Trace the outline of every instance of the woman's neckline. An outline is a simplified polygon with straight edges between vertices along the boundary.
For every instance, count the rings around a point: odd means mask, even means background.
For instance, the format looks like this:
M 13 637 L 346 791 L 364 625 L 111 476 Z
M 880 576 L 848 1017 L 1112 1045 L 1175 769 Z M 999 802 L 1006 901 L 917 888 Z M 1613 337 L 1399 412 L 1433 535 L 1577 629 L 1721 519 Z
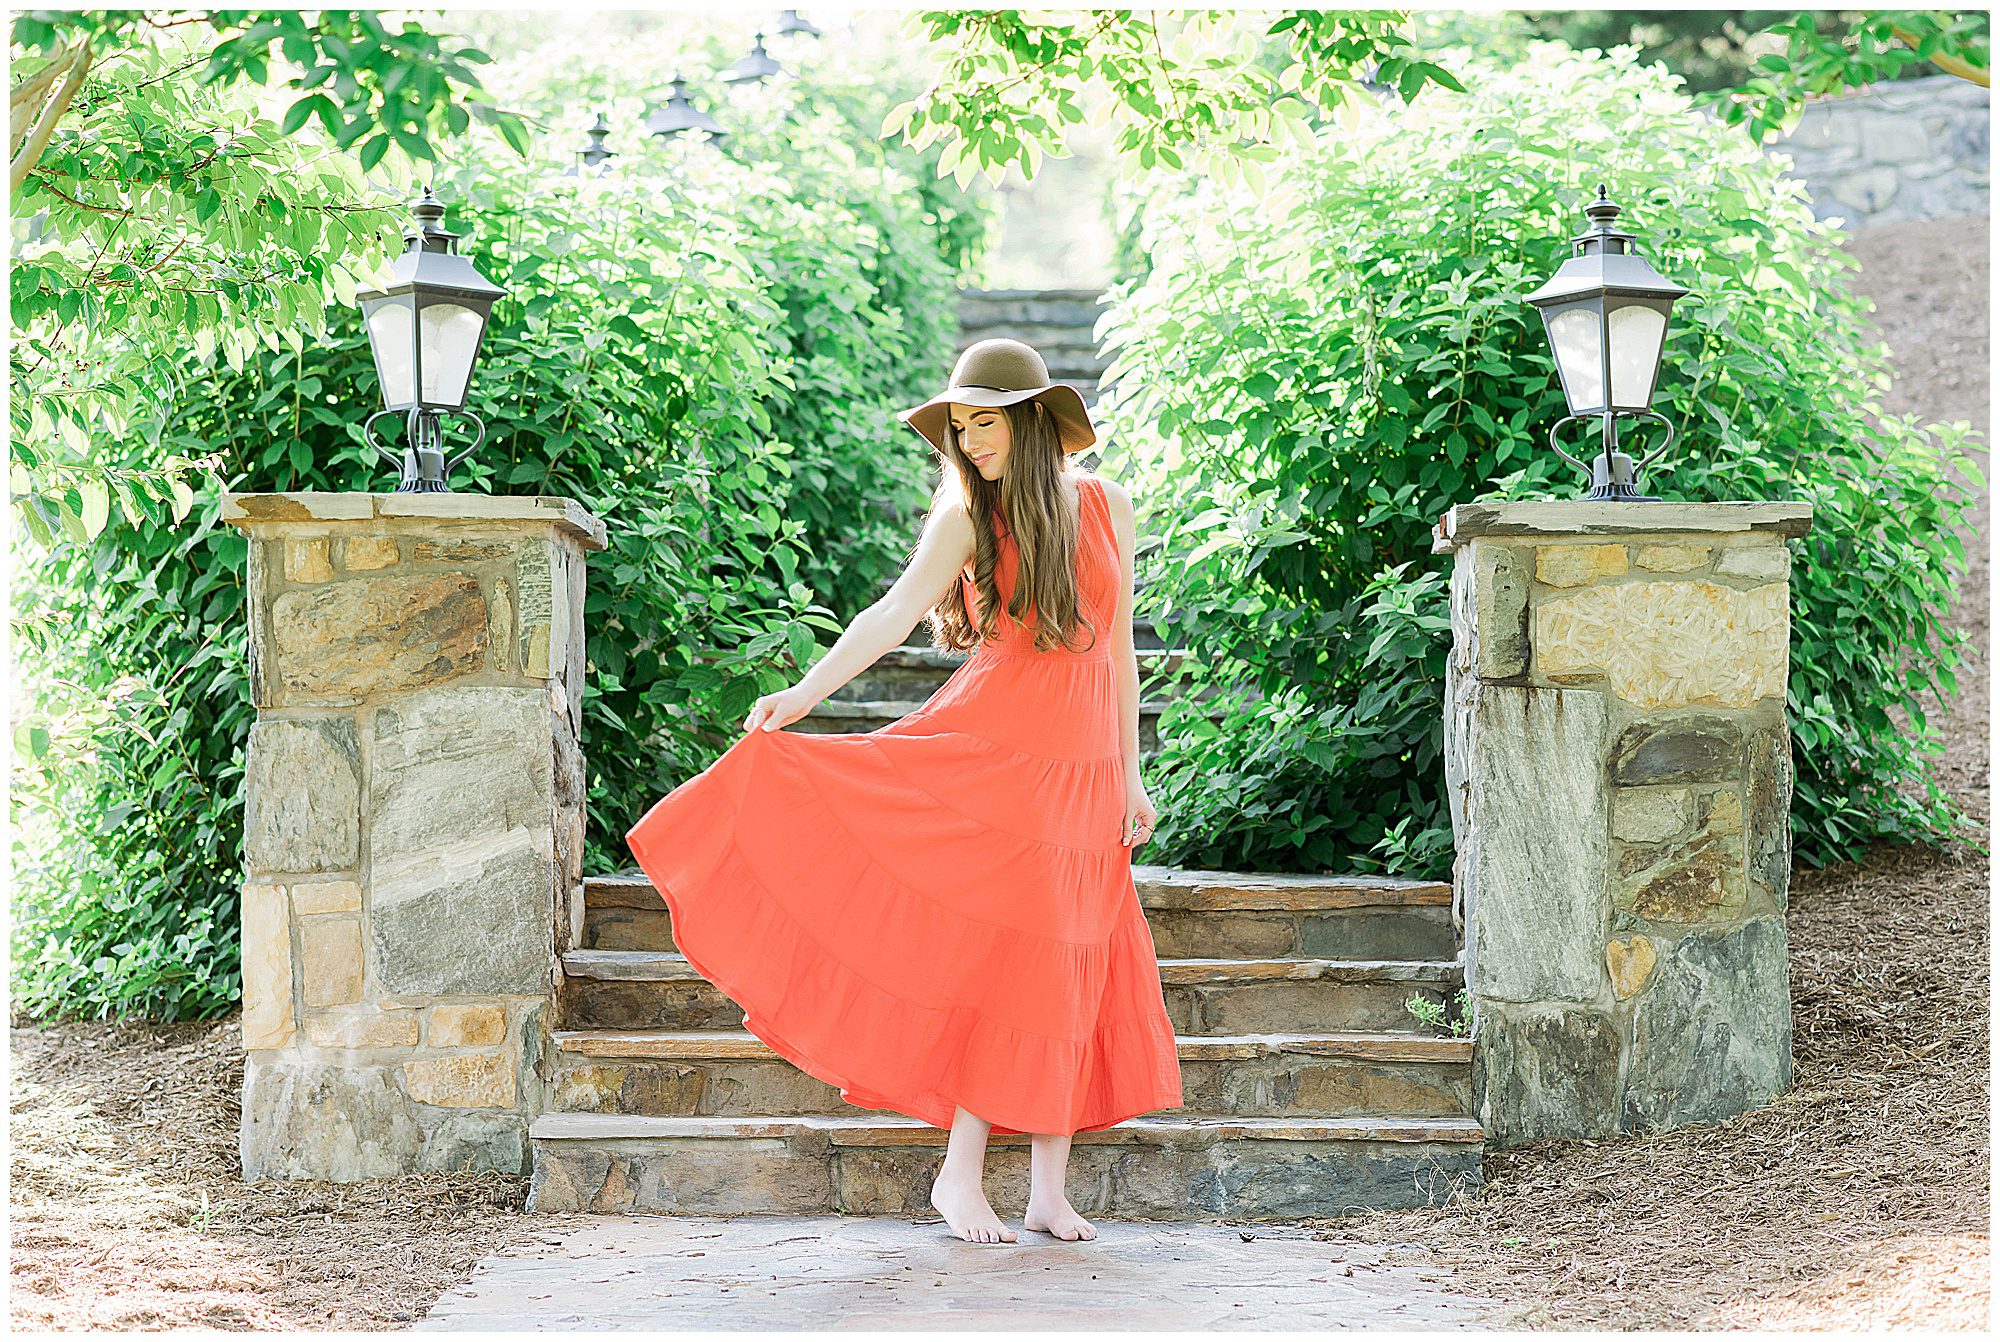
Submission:
M 1083 474 L 1064 470 L 1063 474 L 1074 481 L 1078 529 L 1077 533 L 1080 539 L 1087 521 L 1086 508 L 1083 496 L 1085 486 Z M 996 515 L 1004 527 L 1005 524 L 1004 512 L 999 508 L 996 500 Z
M 1085 533 L 1088 526 L 1087 507 L 1083 497 L 1085 476 L 1081 473 L 1065 471 L 1076 483 L 1078 512 L 1077 519 L 1077 545 L 1080 551 L 1085 543 Z M 1012 541 L 1011 529 L 1001 532 L 997 539 L 1004 544 Z M 996 511 L 996 520 L 1005 528 L 1005 518 Z M 967 573 L 970 567 L 970 560 L 967 566 L 961 569 L 961 573 Z

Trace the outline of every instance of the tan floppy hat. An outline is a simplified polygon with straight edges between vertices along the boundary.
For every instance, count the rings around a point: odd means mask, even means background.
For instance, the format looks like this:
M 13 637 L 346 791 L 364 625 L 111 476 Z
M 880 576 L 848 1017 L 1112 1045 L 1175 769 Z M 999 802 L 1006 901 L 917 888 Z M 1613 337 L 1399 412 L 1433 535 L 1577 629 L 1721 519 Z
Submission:
M 1039 398 L 1054 416 L 1065 453 L 1072 453 L 1092 447 L 1098 440 L 1081 393 L 1073 386 L 1051 382 L 1043 356 L 1026 343 L 1008 338 L 989 338 L 974 343 L 961 352 L 945 391 L 918 406 L 897 413 L 897 418 L 911 426 L 940 451 L 945 452 L 950 403 L 987 407 L 1008 405 Z

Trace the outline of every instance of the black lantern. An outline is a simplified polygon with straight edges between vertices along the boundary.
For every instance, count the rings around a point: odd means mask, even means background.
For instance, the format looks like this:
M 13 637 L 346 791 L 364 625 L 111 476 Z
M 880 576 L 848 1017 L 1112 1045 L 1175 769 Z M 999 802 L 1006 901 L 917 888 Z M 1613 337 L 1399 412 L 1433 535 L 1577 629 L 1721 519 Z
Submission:
M 384 456 L 400 466 L 401 476 L 395 492 L 448 492 L 447 473 L 482 443 L 486 427 L 476 414 L 464 409 L 471 372 L 480 350 L 491 307 L 506 291 L 481 275 L 467 258 L 455 254 L 456 233 L 441 227 L 445 209 L 428 187 L 410 209 L 419 223 L 405 232 L 406 251 L 394 262 L 385 288 L 357 293 L 385 404 L 364 423 L 364 437 Z M 442 449 L 439 417 L 449 414 L 471 419 L 479 428 L 474 443 L 447 462 Z M 395 412 L 406 413 L 408 442 L 400 454 L 376 440 L 371 426 L 378 417 Z
M 1577 250 L 1546 283 L 1525 298 L 1539 309 L 1553 352 L 1570 413 L 1550 430 L 1550 445 L 1567 461 L 1585 471 L 1592 481 L 1587 500 L 1657 501 L 1638 492 L 1637 472 L 1671 446 L 1675 432 L 1665 417 L 1650 409 L 1672 303 L 1690 291 L 1661 275 L 1630 247 L 1635 235 L 1612 226 L 1620 210 L 1600 184 L 1597 197 L 1585 210 L 1592 225 L 1570 240 Z M 1617 420 L 1621 417 L 1652 418 L 1667 426 L 1666 441 L 1639 462 L 1617 449 Z M 1556 432 L 1573 419 L 1599 418 L 1604 452 L 1588 463 L 1569 455 L 1556 440 Z
M 584 165 L 595 169 L 617 155 L 618 151 L 607 149 L 605 142 L 611 128 L 602 111 L 596 114 L 596 122 L 585 130 L 589 142 L 587 146 L 577 152 Z M 580 176 L 580 169 L 573 165 L 565 172 L 565 176 Z
M 763 43 L 764 33 L 757 32 L 751 53 L 740 59 L 720 76 L 723 82 L 733 84 L 759 83 L 781 72 L 783 67 L 767 53 Z
M 649 133 L 666 138 L 672 138 L 690 130 L 704 130 L 716 141 L 722 140 L 728 133 L 712 117 L 693 106 L 685 92 L 685 79 L 677 73 L 671 82 L 671 93 L 667 103 L 648 117 L 643 125 Z
M 799 34 L 815 38 L 822 36 L 821 30 L 799 15 L 797 9 L 786 9 L 782 13 L 777 31 L 779 35 Z

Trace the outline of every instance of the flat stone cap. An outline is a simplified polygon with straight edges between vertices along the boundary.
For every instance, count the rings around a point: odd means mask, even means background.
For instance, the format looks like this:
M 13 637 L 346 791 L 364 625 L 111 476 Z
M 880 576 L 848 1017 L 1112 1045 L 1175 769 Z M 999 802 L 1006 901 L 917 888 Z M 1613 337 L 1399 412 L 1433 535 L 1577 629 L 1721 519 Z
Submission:
M 575 537 L 584 550 L 601 550 L 607 547 L 606 523 L 573 499 L 556 496 L 518 496 L 452 492 L 373 493 L 338 491 L 298 491 L 267 493 L 224 493 L 221 521 L 247 530 L 261 524 L 309 522 L 360 522 L 399 518 L 486 523 L 497 522 L 548 523 Z
M 1650 502 L 1563 500 L 1524 500 L 1498 503 L 1454 505 L 1434 526 L 1432 553 L 1446 552 L 1474 538 L 1555 539 L 1598 536 L 1768 532 L 1784 538 L 1803 535 L 1811 526 L 1813 504 L 1801 501 L 1686 502 L 1663 500 Z

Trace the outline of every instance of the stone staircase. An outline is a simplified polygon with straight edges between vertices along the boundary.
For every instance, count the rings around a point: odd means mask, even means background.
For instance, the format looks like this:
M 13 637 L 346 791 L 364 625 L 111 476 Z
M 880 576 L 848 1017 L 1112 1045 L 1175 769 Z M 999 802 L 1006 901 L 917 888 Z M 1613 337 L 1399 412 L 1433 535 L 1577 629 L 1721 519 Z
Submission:
M 1073 1138 L 1069 1196 L 1085 1215 L 1164 1220 L 1333 1216 L 1371 1208 L 1433 1204 L 1480 1188 L 1483 1132 L 1472 1114 L 1471 1042 L 1422 1027 L 1404 1004 L 1413 995 L 1441 1002 L 1463 983 L 1449 884 L 1383 878 L 1189 871 L 1139 864 L 1133 873 L 1160 960 L 1163 998 L 1179 1039 L 1185 1105 Z M 551 1108 L 532 1124 L 531 1210 L 599 1212 L 931 1214 L 926 1195 L 949 1134 L 903 1115 L 847 1105 L 834 1087 L 798 1070 L 742 1028 L 742 1011 L 694 972 L 674 949 L 670 910 L 637 870 L 586 880 L 581 947 L 564 954 L 549 1061 Z M 1029 1138 L 992 1137 L 988 1189 L 1000 1208 L 1026 1205 Z
M 1095 405 L 1102 375 L 1111 361 L 1100 353 L 1092 333 L 1104 310 L 1105 291 L 1094 289 L 962 289 L 958 301 L 960 329 L 957 347 L 960 351 L 980 339 L 1003 337 L 1025 341 L 1042 355 L 1053 381 L 1074 385 L 1084 396 L 1087 404 Z
M 907 645 L 891 650 L 816 706 L 812 712 L 790 725 L 787 729 L 815 733 L 871 731 L 918 710 L 969 655 L 921 645 Z M 1171 694 L 1184 688 L 1189 669 L 1183 652 L 1164 648 L 1150 619 L 1134 616 L 1134 647 L 1140 675 L 1140 751 L 1143 758 L 1158 751 L 1158 722 Z M 1195 700 L 1212 697 L 1212 689 L 1190 692 Z
M 1424 1028 L 1404 1005 L 1413 996 L 1443 1002 L 1464 983 L 1450 884 L 1378 878 L 1187 871 L 1139 863 L 1133 873 L 1159 955 L 1163 998 L 1177 1034 L 1185 1105 L 1073 1138 L 1067 1192 L 1085 1216 L 1145 1219 L 1282 1219 L 1436 1203 L 1479 1192 L 1484 1132 L 1472 1116 L 1472 1041 Z M 550 1057 L 537 1070 L 550 1077 L 550 1109 L 532 1124 L 531 1210 L 621 1213 L 933 1214 L 927 1195 L 949 1133 L 897 1113 L 849 1106 L 834 1087 L 796 1069 L 742 1027 L 742 1012 L 675 953 L 669 908 L 644 875 L 634 869 L 585 881 L 580 948 L 563 954 Z M 1027 339 L 1045 355 L 1055 380 L 1073 383 L 1094 403 L 1103 363 L 1088 340 L 1101 295 L 1090 291 L 965 291 L 960 347 L 991 334 Z M 870 731 L 920 708 L 964 656 L 908 645 L 889 653 L 787 729 L 814 732 Z M 1157 750 L 1157 718 L 1186 673 L 1182 652 L 1167 648 L 1142 614 L 1133 623 L 1141 680 L 1141 755 Z M 1004 1216 L 1026 1204 L 1030 1138 L 991 1138 L 987 1190 Z

